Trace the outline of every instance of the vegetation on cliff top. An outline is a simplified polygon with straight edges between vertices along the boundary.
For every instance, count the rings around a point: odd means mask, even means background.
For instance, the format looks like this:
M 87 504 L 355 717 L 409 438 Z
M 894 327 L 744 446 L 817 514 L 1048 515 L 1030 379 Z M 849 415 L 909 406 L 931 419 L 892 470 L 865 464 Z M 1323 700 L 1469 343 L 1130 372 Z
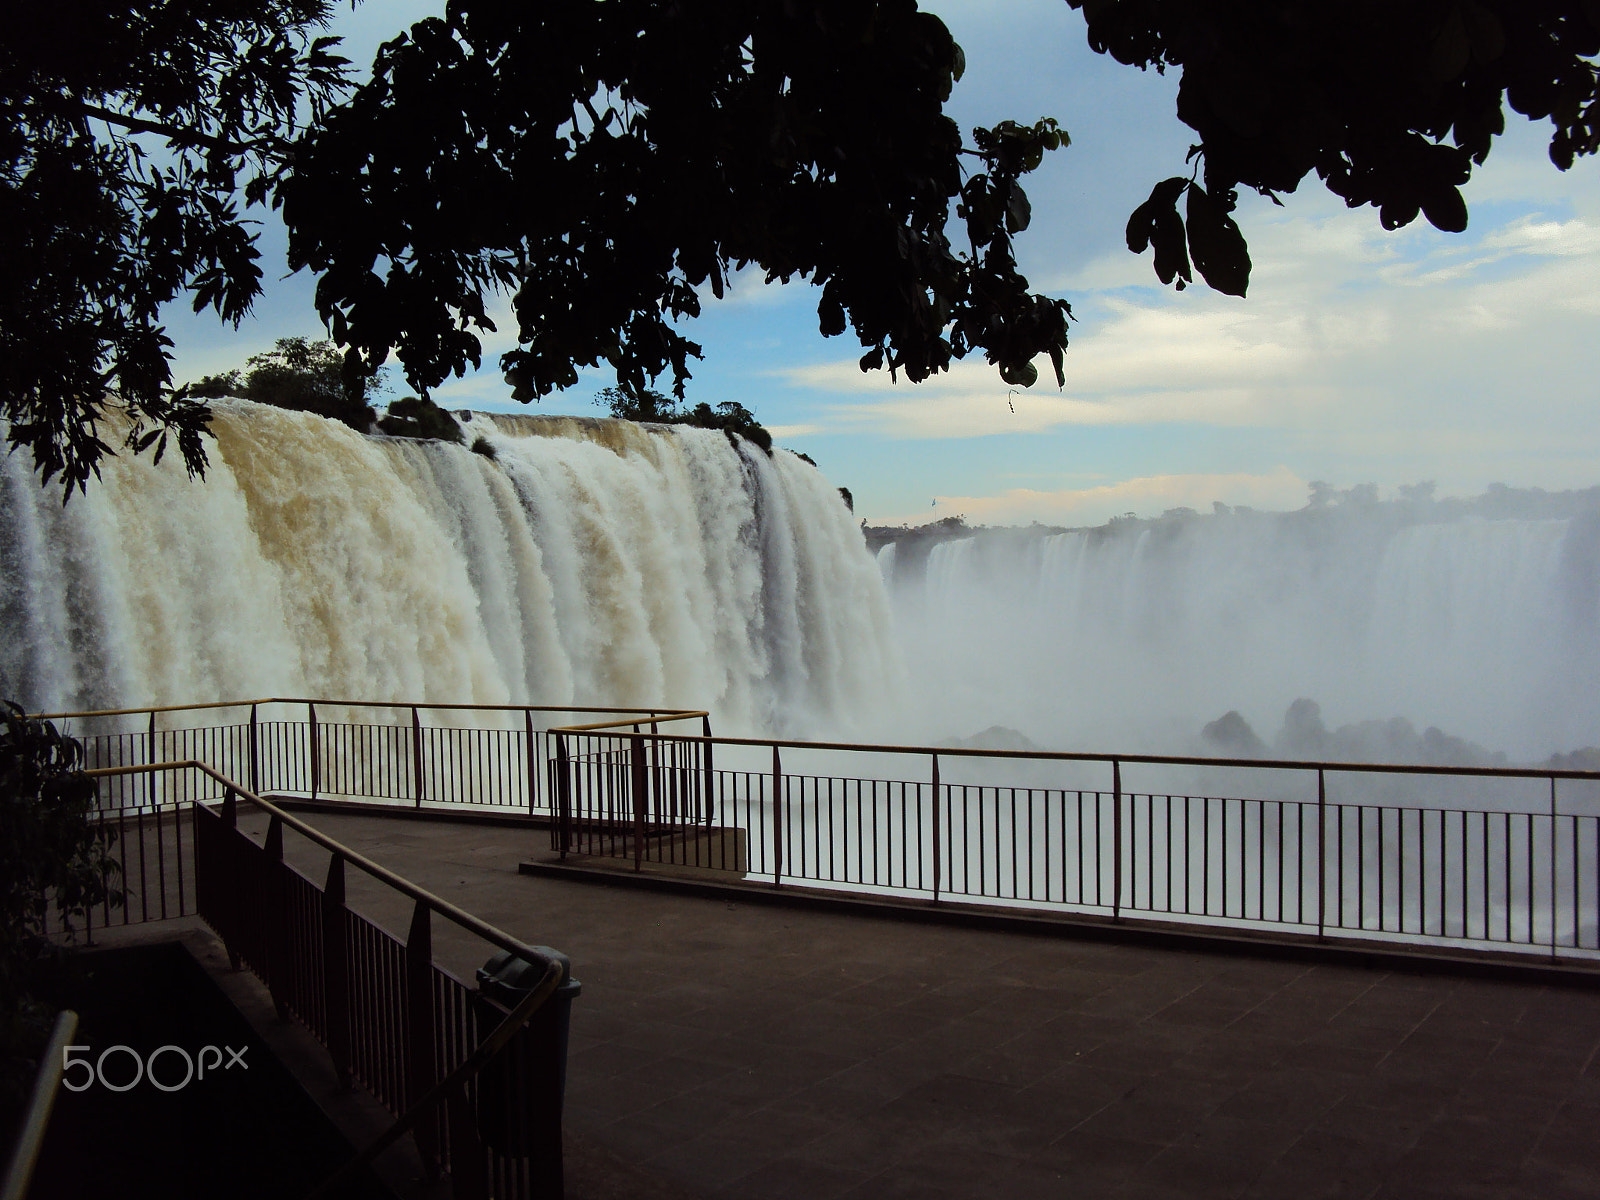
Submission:
M 756 421 L 753 413 L 738 402 L 723 402 L 714 407 L 702 401 L 691 408 L 679 409 L 677 401 L 655 390 L 646 389 L 636 396 L 619 387 L 607 387 L 596 394 L 595 403 L 606 407 L 613 417 L 632 421 L 689 425 L 702 428 L 722 430 L 732 442 L 736 437 L 746 438 L 770 456 L 772 447 L 772 435 Z

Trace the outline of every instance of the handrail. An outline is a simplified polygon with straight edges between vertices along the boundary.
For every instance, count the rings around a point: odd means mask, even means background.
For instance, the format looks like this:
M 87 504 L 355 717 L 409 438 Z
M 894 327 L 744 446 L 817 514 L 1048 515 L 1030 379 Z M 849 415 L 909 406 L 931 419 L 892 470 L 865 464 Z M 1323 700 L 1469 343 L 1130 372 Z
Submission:
M 1512 778 L 1589 780 L 1600 782 L 1600 771 L 1529 767 L 1481 767 L 1309 760 L 1247 759 L 1194 756 L 1084 752 L 1008 750 L 961 747 L 872 744 L 656 733 L 648 735 L 683 743 L 916 755 L 929 755 L 1049 761 L 1084 761 L 1116 764 L 1189 765 L 1207 767 L 1293 770 L 1300 771 L 1325 770 L 1342 772 L 1474 776 Z M 551 727 L 551 735 L 589 733 L 631 723 L 609 722 L 596 725 Z M 630 734 L 608 734 L 620 738 Z
M 593 732 L 608 729 L 646 724 L 655 727 L 664 722 L 687 719 L 706 718 L 711 714 L 706 710 L 637 710 L 617 709 L 608 711 L 647 711 L 652 715 L 646 720 L 619 720 L 572 726 L 553 727 L 549 732 L 564 733 Z
M 274 704 L 320 704 L 351 708 L 415 708 L 420 710 L 597 713 L 625 713 L 646 716 L 641 722 L 629 719 L 553 727 L 548 731 L 557 734 L 593 733 L 638 724 L 650 724 L 657 735 L 688 742 L 796 749 L 1051 761 L 1077 761 L 1288 770 L 1332 770 L 1354 773 L 1423 774 L 1509 778 L 1562 779 L 1600 781 L 1600 772 L 1530 767 L 1454 767 L 1420 764 L 1368 763 L 1322 760 L 1247 759 L 1125 753 L 1008 750 L 941 746 L 884 744 L 663 734 L 656 727 L 668 721 L 708 717 L 706 710 L 682 710 L 661 706 L 649 707 L 562 705 L 540 705 L 357 701 L 309 697 L 270 697 L 258 699 L 146 707 L 33 714 L 39 720 L 143 714 Z
M 200 761 L 191 759 L 133 766 L 90 769 L 82 773 L 93 778 L 185 769 L 198 770 L 321 846 L 374 877 L 493 945 L 531 962 L 560 965 L 560 961 L 541 949 L 522 942 L 340 843 L 272 802 L 265 800 Z
M 223 708 L 237 708 L 269 704 L 318 704 L 352 708 L 413 708 L 421 710 L 472 710 L 522 712 L 623 713 L 646 714 L 702 715 L 664 707 L 640 708 L 621 706 L 443 703 L 401 701 L 387 702 L 357 701 L 311 697 L 268 697 L 255 699 L 113 709 L 31 714 L 34 719 L 57 719 L 144 714 Z
M 456 1068 L 421 1095 L 391 1126 L 309 1193 L 307 1200 L 334 1194 L 357 1171 L 414 1128 L 429 1113 L 487 1065 L 567 981 L 568 963 L 543 947 L 529 946 L 346 846 L 198 760 L 186 759 L 144 765 L 89 769 L 82 773 L 90 779 L 158 771 L 195 769 L 223 786 L 234 799 L 242 797 L 344 862 L 349 863 L 485 941 L 528 962 L 542 964 L 544 971 L 538 985 L 518 1002 L 488 1036 Z M 1 1200 L 13 1200 L 9 1192 Z
M 7 1169 L 0 1200 L 23 1200 L 29 1189 L 58 1092 L 64 1065 L 64 1050 L 77 1029 L 78 1017 L 73 1010 L 63 1010 L 57 1017 L 50 1040 L 41 1059 L 25 1117 L 21 1124 L 16 1144 Z
M 349 1176 L 374 1159 L 406 1133 L 442 1099 L 481 1070 L 493 1056 L 506 1046 L 515 1034 L 555 992 L 563 981 L 564 969 L 559 960 L 548 960 L 545 972 L 536 988 L 520 1001 L 490 1035 L 454 1070 L 430 1089 L 385 1131 L 308 1194 L 305 1200 L 313 1200 L 335 1193 L 335 1187 L 345 1182 Z

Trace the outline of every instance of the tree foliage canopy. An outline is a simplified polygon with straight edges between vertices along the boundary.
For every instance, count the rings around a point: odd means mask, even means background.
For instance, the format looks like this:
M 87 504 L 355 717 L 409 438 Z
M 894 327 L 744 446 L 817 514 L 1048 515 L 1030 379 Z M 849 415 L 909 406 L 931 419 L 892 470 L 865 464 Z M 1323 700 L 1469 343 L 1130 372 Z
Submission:
M 0 42 L 0 409 L 12 446 L 29 446 L 44 480 L 60 472 L 69 488 L 82 486 L 108 447 L 95 420 L 109 410 L 125 414 L 127 448 L 162 450 L 171 436 L 192 473 L 203 469 L 206 408 L 170 388 L 169 341 L 158 322 L 160 307 L 188 291 L 196 312 L 208 307 L 236 325 L 261 290 L 255 233 L 242 218 L 239 204 L 264 202 L 289 169 L 291 142 L 342 88 L 344 62 L 316 35 L 331 6 L 318 0 L 200 0 L 99 4 L 64 1 L 24 6 L 8 15 Z M 139 139 L 144 134 L 165 143 L 153 154 Z
M 1600 52 L 1600 4 L 1590 0 L 1345 0 L 1336 4 L 1283 0 L 1068 0 L 1086 14 L 1090 46 L 1129 66 L 1181 71 L 1176 115 L 1200 135 L 1190 154 L 1204 172 L 1160 181 L 1127 223 L 1127 243 L 1136 253 L 1153 246 L 1156 275 L 1181 289 L 1197 271 L 1214 288 L 1243 296 L 1251 268 L 1244 240 L 1230 216 L 1242 187 L 1277 200 L 1313 173 L 1349 206 L 1375 205 L 1385 229 L 1401 228 L 1421 215 L 1442 231 L 1466 229 L 1468 209 L 1459 190 L 1505 128 L 1504 103 L 1529 118 L 1551 121 L 1550 159 L 1562 171 L 1600 146 L 1600 74 L 1591 60 Z
M 204 404 L 171 385 L 159 307 L 182 294 L 236 323 L 261 290 L 255 234 L 242 213 L 253 203 L 279 206 L 290 234 L 290 266 L 317 274 L 316 304 L 355 379 L 396 355 L 418 395 L 480 361 L 494 293 L 510 293 L 518 345 L 500 360 L 516 397 L 526 402 L 576 382 L 578 367 L 607 365 L 633 397 L 667 372 L 679 397 L 699 349 L 679 328 L 742 267 L 820 285 L 819 328 L 826 337 L 852 332 L 865 350 L 860 364 L 921 380 L 978 351 L 1013 385 L 1033 384 L 1040 355 L 1061 375 L 1070 308 L 1033 291 L 1017 269 L 1012 240 L 1032 218 L 1021 179 L 1067 138 L 1052 119 L 971 130 L 970 144 L 943 109 L 965 61 L 942 21 L 907 0 L 580 0 L 548 5 L 456 0 L 382 46 L 369 81 L 353 86 L 322 27 L 331 7 L 320 0 L 180 0 L 94 5 L 68 0 L 11 16 L 0 43 L 0 415 L 42 471 L 81 488 L 104 452 L 96 417 L 121 410 L 134 451 L 174 438 L 191 472 L 204 468 Z M 1313 172 L 1350 205 L 1375 204 L 1389 229 L 1423 216 L 1444 230 L 1466 225 L 1460 188 L 1504 126 L 1502 103 L 1554 125 L 1550 156 L 1562 169 L 1597 147 L 1597 0 L 1068 0 L 1086 14 L 1090 45 L 1134 67 L 1182 71 L 1177 115 L 1198 132 L 1193 173 L 1159 182 L 1127 224 L 1131 249 L 1153 248 L 1159 278 L 1245 293 L 1249 251 L 1233 216 L 1241 187 L 1278 199 Z
M 1066 342 L 1067 305 L 1030 293 L 1012 258 L 1011 236 L 1029 223 L 1020 177 L 1065 140 L 1052 121 L 975 132 L 976 175 L 963 172 L 961 132 L 942 110 L 965 61 L 943 23 L 908 0 L 702 1 L 580 0 L 551 7 L 455 2 L 382 48 L 372 78 L 309 133 L 280 192 L 293 265 L 318 272 L 317 306 L 333 333 L 375 366 L 395 349 L 412 386 L 423 391 L 480 359 L 477 330 L 492 330 L 485 294 L 495 287 L 511 290 L 519 346 L 500 360 L 517 398 L 526 401 L 577 382 L 576 367 L 609 364 L 631 394 L 670 370 L 678 397 L 698 349 L 675 326 L 700 312 L 699 287 L 721 296 L 731 270 L 753 263 L 772 281 L 803 277 L 821 286 L 820 330 L 830 337 L 851 328 L 868 351 L 862 362 L 920 380 L 979 349 L 1014 383 L 1033 378 L 1032 358 L 1046 352 L 1059 365 Z M 953 200 L 964 226 L 959 250 L 946 232 Z
M 608 364 L 631 394 L 669 370 L 678 395 L 698 349 L 675 325 L 700 311 L 699 287 L 721 294 L 731 270 L 753 263 L 771 279 L 808 278 L 821 285 L 821 332 L 855 331 L 874 365 L 919 380 L 980 349 L 1010 382 L 1032 382 L 1038 354 L 1061 364 L 1070 312 L 1064 302 L 1033 294 L 1016 268 L 1010 239 L 1029 223 L 1020 178 L 1066 138 L 1051 121 L 978 131 L 970 148 L 941 108 L 964 63 L 944 24 L 909 1 L 578 0 L 554 6 L 456 0 L 382 47 L 370 81 L 350 89 L 330 39 L 316 36 L 329 6 L 309 0 L 173 0 L 98 6 L 87 30 L 78 3 L 31 11 L 8 29 L 0 67 L 1 202 L 22 243 L 4 257 L 0 406 L 13 444 L 30 446 L 42 473 L 81 487 L 107 447 L 94 422 L 108 408 L 126 412 L 135 451 L 174 434 L 190 471 L 203 469 L 205 408 L 170 384 L 158 307 L 183 292 L 236 322 L 261 288 L 254 240 L 238 202 L 280 205 L 290 233 L 290 265 L 317 273 L 317 305 L 354 376 L 377 369 L 393 351 L 419 394 L 479 362 L 492 292 L 511 292 L 520 346 L 501 361 L 519 400 L 575 383 L 577 367 Z M 957 250 L 946 231 L 953 202 L 962 226 Z M 153 153 L 139 143 L 141 133 L 166 141 Z

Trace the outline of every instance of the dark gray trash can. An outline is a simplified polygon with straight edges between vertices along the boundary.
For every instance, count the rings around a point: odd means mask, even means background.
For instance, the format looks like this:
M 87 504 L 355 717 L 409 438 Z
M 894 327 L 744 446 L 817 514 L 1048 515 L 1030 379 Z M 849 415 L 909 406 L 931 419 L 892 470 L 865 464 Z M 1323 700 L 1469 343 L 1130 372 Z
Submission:
M 571 1001 L 581 992 L 581 983 L 572 979 L 568 957 L 546 947 L 535 948 L 562 962 L 564 979 L 554 994 L 477 1076 L 477 1121 L 483 1142 L 502 1154 L 559 1164 Z M 475 1001 L 477 1028 L 480 1041 L 491 1035 L 509 1011 L 535 989 L 544 974 L 545 967 L 502 951 L 476 970 L 479 993 Z

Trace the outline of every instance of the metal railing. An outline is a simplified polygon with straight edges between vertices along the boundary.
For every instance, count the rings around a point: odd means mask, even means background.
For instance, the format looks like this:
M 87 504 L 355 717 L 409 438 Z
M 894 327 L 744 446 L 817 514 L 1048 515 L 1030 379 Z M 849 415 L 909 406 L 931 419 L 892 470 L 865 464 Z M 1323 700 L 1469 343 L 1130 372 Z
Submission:
M 558 808 L 551 845 L 560 852 L 747 874 L 778 888 L 791 883 L 951 901 L 1267 931 L 1277 935 L 1366 939 L 1593 959 L 1600 950 L 1600 772 L 980 750 L 712 737 L 662 732 L 660 725 L 698 713 L 638 725 L 619 721 L 555 728 Z M 825 759 L 920 760 L 921 769 L 880 777 L 834 770 L 784 770 L 785 755 L 813 764 Z M 1108 774 L 1101 786 L 1054 786 L 1040 775 L 1070 770 Z M 1026 776 L 1008 784 L 951 778 L 981 760 L 989 777 Z M 1129 787 L 1128 768 L 1165 780 L 1162 787 Z M 1219 794 L 1204 785 L 1230 774 L 1237 794 Z M 714 766 L 713 754 L 744 759 L 738 767 Z
M 174 737 L 234 751 L 279 794 L 325 796 L 333 779 L 346 798 L 459 811 L 519 812 L 548 822 L 559 852 L 720 871 L 781 886 L 793 883 L 923 898 L 1273 932 L 1277 935 L 1356 938 L 1588 958 L 1600 953 L 1600 772 L 1009 751 L 712 737 L 707 714 L 691 710 L 433 706 L 459 723 L 422 725 L 430 706 L 273 699 L 233 705 L 252 720 L 169 732 Z M 131 872 L 166 874 L 165 889 L 144 889 L 183 911 L 185 881 L 164 866 L 162 843 L 145 835 L 127 857 Z M 140 821 L 160 818 L 166 798 L 132 776 L 113 818 L 137 834 Z M 347 718 L 386 706 L 399 717 L 386 726 Z M 590 724 L 554 724 L 556 713 L 604 713 Z M 146 728 L 140 754 L 164 745 L 165 730 Z M 305 706 L 293 721 L 265 710 L 271 704 Z M 482 729 L 465 722 L 476 710 L 499 722 Z
M 172 826 L 190 825 L 190 890 L 179 911 L 196 911 L 222 937 L 234 966 L 246 965 L 266 983 L 280 1016 L 294 1016 L 324 1043 L 342 1082 L 356 1081 L 399 1117 L 394 1127 L 356 1160 L 366 1161 L 409 1129 L 430 1169 L 448 1169 L 459 1200 L 494 1197 L 561 1196 L 559 1106 L 554 1128 L 499 1146 L 487 1144 L 480 1130 L 480 1105 L 497 1101 L 484 1093 L 480 1070 L 563 981 L 565 965 L 547 949 L 525 944 L 341 844 L 202 762 L 187 760 L 88 770 L 87 775 L 102 781 L 149 773 L 197 776 L 210 786 L 191 780 L 190 789 L 220 794 L 218 805 L 192 801 Z M 433 961 L 432 917 L 437 914 L 497 949 L 545 967 L 545 977 L 528 999 L 509 1012 Z M 406 938 L 399 939 L 346 906 L 346 866 L 356 868 L 413 902 Z M 284 860 L 284 830 L 293 830 L 330 854 L 326 874 L 320 885 Z M 242 799 L 270 817 L 261 844 L 238 828 L 238 804 Z
M 447 704 L 403 701 L 385 703 L 328 699 L 272 697 L 252 700 L 41 714 L 84 743 L 87 765 L 108 768 L 193 759 L 205 762 L 259 794 L 369 802 L 448 810 L 460 808 L 534 816 L 549 816 L 552 754 L 547 731 L 556 716 L 568 721 L 580 714 L 630 715 L 648 719 L 682 710 L 584 706 Z M 157 775 L 127 774 L 103 800 L 107 807 L 134 813 L 205 796 L 157 792 Z M 226 713 L 221 721 L 184 725 L 185 714 Z M 448 723 L 465 716 L 476 718 L 472 724 Z

